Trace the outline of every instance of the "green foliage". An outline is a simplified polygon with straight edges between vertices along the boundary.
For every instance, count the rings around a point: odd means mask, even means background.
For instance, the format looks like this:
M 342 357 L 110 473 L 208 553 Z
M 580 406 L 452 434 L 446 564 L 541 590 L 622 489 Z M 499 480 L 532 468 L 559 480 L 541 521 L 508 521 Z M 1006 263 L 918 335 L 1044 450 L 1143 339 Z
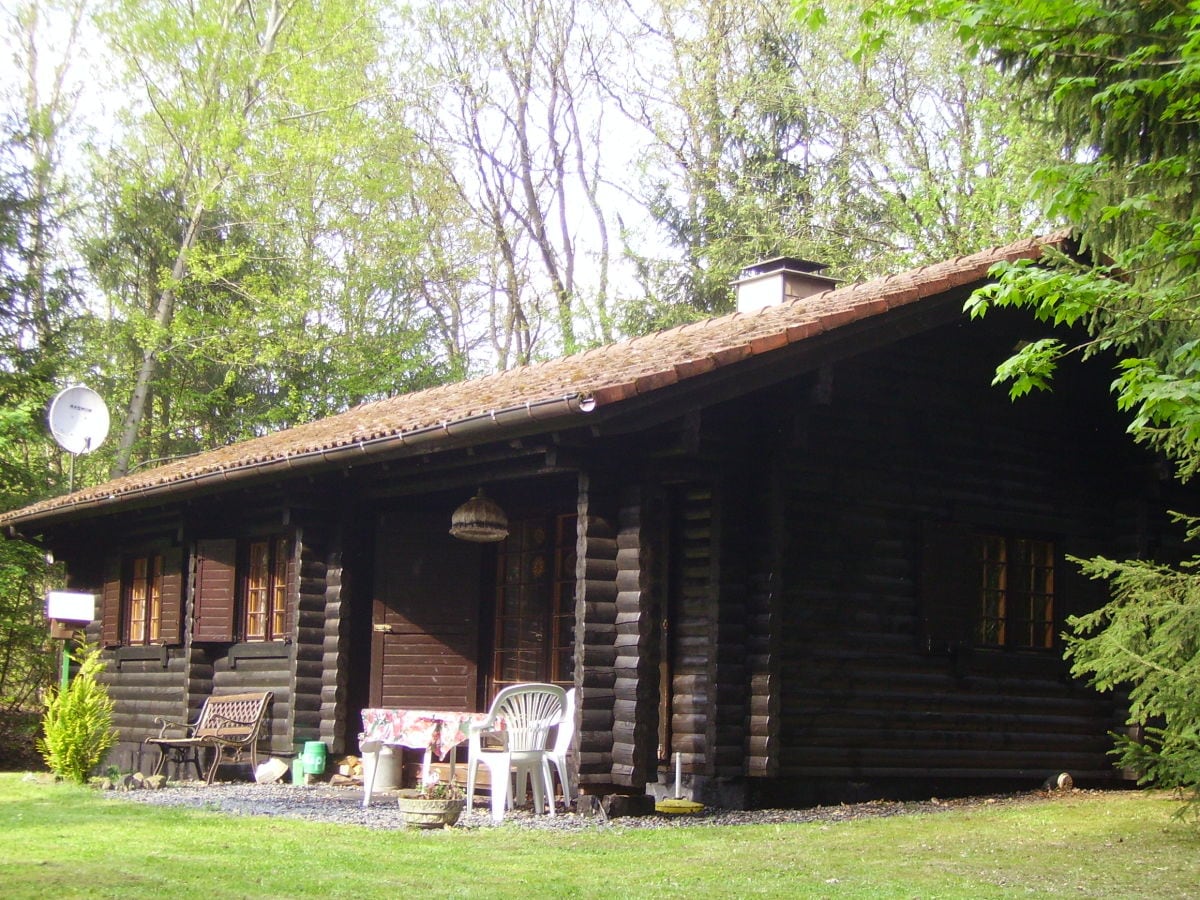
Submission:
M 29 91 L 22 108 L 6 110 L 0 125 L 0 509 L 49 496 L 66 487 L 61 454 L 50 438 L 45 425 L 45 410 L 53 394 L 80 374 L 72 357 L 84 317 L 73 273 L 66 262 L 60 234 L 78 217 L 61 174 L 55 167 L 63 110 L 51 101 L 41 105 L 37 91 Z M 36 717 L 37 697 L 53 676 L 53 658 L 46 650 L 47 635 L 41 607 L 50 578 L 43 551 L 21 542 L 0 538 L 0 758 L 21 759 L 32 747 L 31 721 Z M 11 36 L 18 38 L 31 20 L 24 18 Z
M 47 581 L 43 554 L 28 543 L 0 539 L 0 760 L 16 761 L 31 758 L 38 721 L 37 711 L 39 695 L 52 682 L 54 674 L 54 656 L 49 650 L 43 603 Z
M 1181 570 L 1145 561 L 1118 562 L 1100 558 L 1078 561 L 1087 576 L 1108 581 L 1112 599 L 1100 609 L 1068 620 L 1067 653 L 1074 675 L 1085 678 L 1101 691 L 1128 689 L 1131 721 L 1145 727 L 1140 739 L 1118 734 L 1115 753 L 1121 764 L 1138 772 L 1143 782 L 1188 791 L 1192 802 L 1184 809 L 1200 820 L 1200 574 L 1196 560 Z
M 87 245 L 87 262 L 116 314 L 87 350 L 111 379 L 110 402 L 125 409 L 124 425 L 114 437 L 114 470 L 198 451 L 338 412 L 355 404 L 435 382 L 462 370 L 458 360 L 438 355 L 435 324 L 416 301 L 429 276 L 411 261 L 431 238 L 415 195 L 435 197 L 443 186 L 421 164 L 403 113 L 386 103 L 385 7 L 373 2 L 228 3 L 218 0 L 148 3 L 120 0 L 109 5 L 99 23 L 128 79 L 130 102 L 123 142 L 94 168 L 102 215 Z
M 1035 210 L 1029 175 L 1054 155 L 1036 121 L 1018 120 L 1015 99 L 996 89 L 1001 75 L 965 59 L 947 28 L 894 22 L 866 54 L 857 51 L 860 15 L 870 17 L 873 3 L 808 4 L 799 20 L 780 16 L 777 4 L 719 2 L 690 7 L 664 1 L 652 31 L 664 35 L 658 55 L 671 57 L 673 76 L 656 91 L 673 99 L 670 107 L 646 118 L 655 136 L 650 211 L 681 257 L 670 266 L 639 259 L 651 305 L 631 310 L 626 327 L 633 331 L 687 320 L 687 314 L 725 312 L 733 301 L 729 285 L 747 263 L 779 255 L 804 257 L 826 263 L 834 276 L 848 281 L 977 250 L 1028 232 Z
M 61 778 L 80 784 L 86 783 L 89 773 L 103 762 L 118 736 L 112 725 L 113 702 L 104 687 L 96 677 L 105 667 L 100 646 L 81 644 L 71 658 L 80 666 L 66 689 L 52 688 L 47 692 L 43 722 L 44 737 L 38 740 L 38 747 L 51 771 Z

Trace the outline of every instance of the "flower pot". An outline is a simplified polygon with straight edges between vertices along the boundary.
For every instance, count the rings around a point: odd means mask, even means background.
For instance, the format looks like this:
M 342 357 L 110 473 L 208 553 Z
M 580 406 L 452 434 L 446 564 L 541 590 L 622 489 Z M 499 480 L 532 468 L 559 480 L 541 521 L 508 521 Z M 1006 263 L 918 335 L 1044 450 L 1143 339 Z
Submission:
M 421 828 L 439 828 L 455 825 L 464 807 L 464 799 L 427 799 L 400 796 L 397 801 L 405 826 Z

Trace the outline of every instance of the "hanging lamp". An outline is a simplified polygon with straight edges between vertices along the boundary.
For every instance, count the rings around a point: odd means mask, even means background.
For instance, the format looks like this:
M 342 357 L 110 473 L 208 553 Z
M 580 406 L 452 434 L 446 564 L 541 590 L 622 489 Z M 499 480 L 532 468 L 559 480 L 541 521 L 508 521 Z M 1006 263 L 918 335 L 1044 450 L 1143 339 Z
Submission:
M 508 521 L 505 513 L 496 503 L 484 495 L 482 488 L 479 488 L 474 496 L 456 509 L 453 514 L 449 533 L 454 537 L 465 541 L 485 543 L 503 541 L 508 535 Z

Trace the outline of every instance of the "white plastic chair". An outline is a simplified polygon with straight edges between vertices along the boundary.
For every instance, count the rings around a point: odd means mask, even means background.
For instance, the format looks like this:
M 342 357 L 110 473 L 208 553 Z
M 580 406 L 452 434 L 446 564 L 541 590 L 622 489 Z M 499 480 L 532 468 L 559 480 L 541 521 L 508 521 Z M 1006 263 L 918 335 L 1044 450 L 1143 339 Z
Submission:
M 548 742 L 550 729 L 562 721 L 567 698 L 562 688 L 551 684 L 529 683 L 506 687 L 498 693 L 484 722 L 470 726 L 469 739 L 466 809 L 469 814 L 472 810 L 474 790 L 479 764 L 485 764 L 489 768 L 491 787 L 491 813 L 494 822 L 501 823 L 508 803 L 510 774 L 514 765 L 542 775 L 533 779 L 535 810 L 542 810 L 544 786 L 550 781 Z M 498 740 L 499 746 L 489 746 L 484 739 Z M 551 803 L 551 816 L 555 812 Z
M 569 809 L 574 799 L 567 762 L 567 756 L 570 749 L 575 730 L 575 688 L 566 691 L 562 719 L 559 724 L 553 746 L 547 749 L 546 756 L 557 772 L 562 789 L 565 806 Z M 514 762 L 514 797 L 523 793 L 527 778 L 536 777 L 537 773 L 527 766 Z M 547 766 L 544 773 L 546 798 L 552 813 L 554 806 L 554 795 L 552 774 Z M 509 807 L 513 805 L 510 800 Z

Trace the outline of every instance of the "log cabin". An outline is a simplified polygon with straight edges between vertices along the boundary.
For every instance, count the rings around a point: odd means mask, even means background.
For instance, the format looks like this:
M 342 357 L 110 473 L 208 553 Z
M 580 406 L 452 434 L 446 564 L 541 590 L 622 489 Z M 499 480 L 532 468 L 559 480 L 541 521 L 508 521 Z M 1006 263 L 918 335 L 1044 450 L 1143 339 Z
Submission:
M 1061 650 L 1065 618 L 1103 602 L 1105 592 L 1078 575 L 1068 556 L 1162 556 L 1176 544 L 1164 512 L 1172 484 L 1153 456 L 1130 440 L 1108 394 L 1111 369 L 1097 362 L 1064 370 L 1053 392 L 1012 403 L 991 378 L 1019 342 L 1045 336 L 1046 326 L 1006 310 L 969 321 L 962 304 L 1001 260 L 1033 259 L 1070 239 L 1062 234 L 1022 241 L 873 281 L 837 287 L 801 260 L 780 259 L 746 272 L 739 312 L 529 366 L 399 396 L 0 514 L 7 536 L 40 542 L 66 564 L 70 589 L 95 593 L 99 613 L 87 635 L 104 646 L 123 768 L 150 767 L 138 751 L 156 716 L 189 717 L 210 694 L 269 689 L 275 697 L 265 740 L 279 754 L 322 740 L 334 755 L 355 751 L 364 706 L 480 710 L 507 683 L 546 680 L 578 689 L 575 767 L 583 793 L 643 796 L 669 782 L 678 753 L 690 798 L 730 806 L 798 804 L 1038 785 L 1051 773 L 1070 772 L 1078 784 L 1121 782 L 1106 753 L 1126 717 L 1121 695 L 1100 694 L 1071 678 Z M 488 542 L 450 534 L 453 514 L 500 516 Z

